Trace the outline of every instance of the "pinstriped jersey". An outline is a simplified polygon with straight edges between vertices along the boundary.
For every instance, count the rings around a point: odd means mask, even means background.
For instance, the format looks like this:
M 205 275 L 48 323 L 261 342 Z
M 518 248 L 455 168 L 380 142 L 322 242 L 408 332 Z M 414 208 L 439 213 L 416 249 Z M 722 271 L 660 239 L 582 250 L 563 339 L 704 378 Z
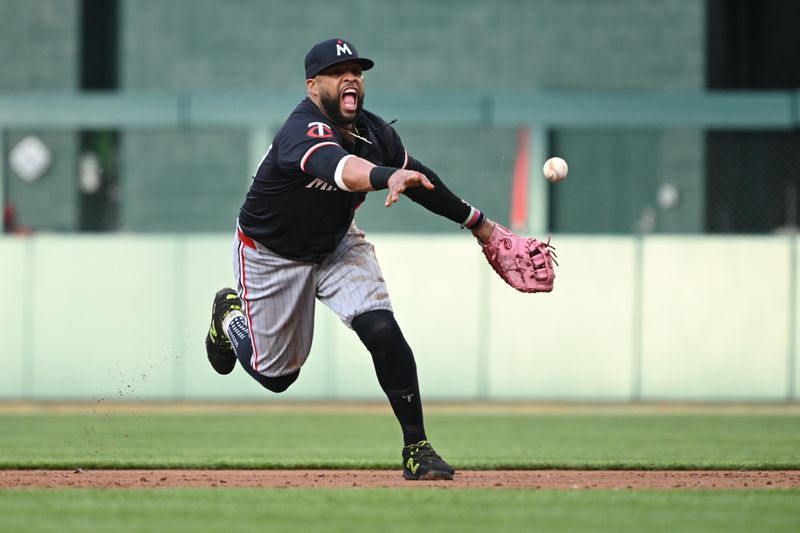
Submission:
M 392 127 L 375 114 L 363 110 L 355 124 L 358 134 L 369 142 L 341 133 L 309 98 L 305 98 L 295 109 L 277 133 L 271 145 L 253 177 L 253 182 L 239 213 L 239 224 L 243 232 L 279 255 L 298 261 L 321 262 L 340 242 L 353 219 L 355 210 L 363 201 L 367 193 L 342 191 L 336 184 L 337 173 L 341 175 L 345 158 L 352 154 L 378 165 L 406 168 L 408 157 L 400 138 Z

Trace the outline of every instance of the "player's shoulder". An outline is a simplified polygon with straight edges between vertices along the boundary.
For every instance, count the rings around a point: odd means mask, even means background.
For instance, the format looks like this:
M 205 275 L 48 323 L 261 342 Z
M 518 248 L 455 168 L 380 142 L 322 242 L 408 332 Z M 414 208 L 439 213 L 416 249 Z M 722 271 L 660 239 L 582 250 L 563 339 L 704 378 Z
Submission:
M 278 135 L 283 138 L 291 138 L 306 137 L 312 140 L 317 139 L 332 139 L 337 137 L 338 135 L 332 123 L 309 98 L 305 98 L 292 112 L 285 122 Z
M 383 118 L 376 114 L 366 109 L 362 109 L 361 114 L 361 120 L 369 127 L 373 129 L 382 128 L 389 126 L 389 124 Z
M 286 122 L 302 121 L 311 118 L 316 119 L 330 123 L 330 121 L 310 98 L 306 97 L 299 103 L 291 113 Z
M 399 136 L 392 126 L 395 121 L 387 122 L 380 116 L 365 109 L 362 110 L 360 122 L 386 145 L 389 146 L 400 143 Z

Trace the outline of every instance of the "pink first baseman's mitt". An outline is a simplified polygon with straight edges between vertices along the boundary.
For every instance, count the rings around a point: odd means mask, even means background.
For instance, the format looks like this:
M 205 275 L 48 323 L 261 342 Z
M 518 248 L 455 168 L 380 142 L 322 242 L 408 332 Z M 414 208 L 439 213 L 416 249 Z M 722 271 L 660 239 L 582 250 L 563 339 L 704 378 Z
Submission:
M 556 249 L 549 244 L 550 236 L 546 243 L 532 238 L 521 237 L 499 224 L 495 225 L 486 243 L 480 243 L 484 254 L 491 266 L 505 282 L 517 290 L 523 292 L 552 292 L 555 276 L 553 265 L 555 254 L 549 250 Z

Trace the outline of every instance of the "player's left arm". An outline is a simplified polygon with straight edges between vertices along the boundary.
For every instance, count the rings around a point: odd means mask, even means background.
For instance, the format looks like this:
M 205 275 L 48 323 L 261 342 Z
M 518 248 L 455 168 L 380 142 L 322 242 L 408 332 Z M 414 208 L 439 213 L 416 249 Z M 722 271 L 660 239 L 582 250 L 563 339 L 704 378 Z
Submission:
M 403 168 L 377 166 L 361 158 L 351 156 L 345 161 L 340 184 L 345 190 L 358 191 L 371 191 L 383 189 L 390 189 L 384 206 L 388 207 L 399 199 L 400 194 L 404 194 L 430 211 L 470 229 L 480 241 L 485 241 L 494 225 L 478 210 L 452 193 L 434 171 L 418 161 L 410 157 L 403 151 Z M 385 179 L 385 185 L 380 181 Z
M 435 187 L 425 175 L 415 170 L 378 166 L 360 157 L 349 155 L 342 159 L 342 170 L 336 177 L 337 183 L 342 189 L 355 192 L 366 192 L 384 189 L 388 189 L 385 206 L 389 207 L 399 199 L 400 194 L 406 193 L 417 188 L 424 190 L 430 190 Z
M 385 145 L 389 148 L 390 154 L 388 164 L 397 166 L 403 169 L 417 172 L 425 176 L 434 187 L 417 188 L 405 190 L 405 195 L 415 202 L 432 212 L 470 229 L 479 240 L 484 241 L 493 227 L 494 223 L 487 219 L 483 213 L 453 193 L 433 170 L 409 155 L 396 131 L 389 125 L 383 125 L 381 135 Z
M 434 213 L 472 230 L 476 237 L 483 241 L 490 231 L 493 224 L 482 212 L 457 196 L 448 188 L 436 173 L 418 160 L 406 155 L 406 168 L 422 173 L 434 184 L 435 188 L 431 190 L 425 190 L 419 189 L 409 190 L 405 193 L 410 199 Z

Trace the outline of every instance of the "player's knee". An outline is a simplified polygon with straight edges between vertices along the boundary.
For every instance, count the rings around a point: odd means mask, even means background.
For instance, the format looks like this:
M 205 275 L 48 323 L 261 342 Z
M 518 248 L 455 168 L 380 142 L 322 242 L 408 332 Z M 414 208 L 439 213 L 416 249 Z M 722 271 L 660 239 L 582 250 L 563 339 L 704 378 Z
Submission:
M 268 377 L 259 374 L 258 381 L 263 387 L 275 393 L 281 393 L 287 390 L 298 378 L 300 371 L 298 370 L 290 374 L 284 376 L 274 377 Z
M 385 310 L 369 311 L 354 318 L 351 324 L 362 342 L 370 352 L 384 352 L 389 349 L 398 336 L 402 337 L 399 328 L 392 312 Z

